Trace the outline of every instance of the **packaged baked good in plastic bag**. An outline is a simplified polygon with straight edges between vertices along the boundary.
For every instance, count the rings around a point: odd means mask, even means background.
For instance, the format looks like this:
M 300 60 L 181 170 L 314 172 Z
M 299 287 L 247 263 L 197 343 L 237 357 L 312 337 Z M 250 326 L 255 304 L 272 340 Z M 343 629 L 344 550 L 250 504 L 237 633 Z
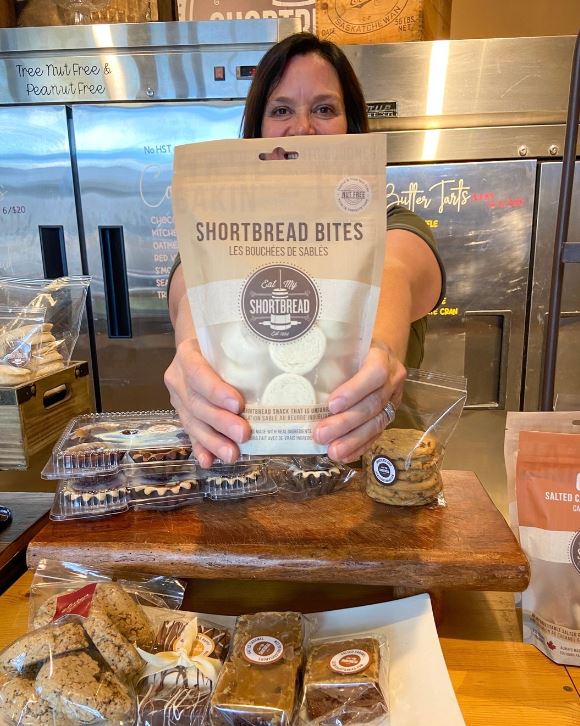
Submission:
M 46 308 L 42 307 L 20 307 L 0 304 L 0 386 L 18 385 L 32 378 L 38 366 L 37 351 L 43 344 L 43 340 L 50 335 L 51 325 L 45 323 Z
M 115 672 L 101 655 L 78 618 L 69 616 L 63 620 L 31 631 L 7 647 L 0 655 L 0 716 L 5 724 L 23 725 L 28 724 L 45 724 L 49 726 L 70 726 L 74 724 L 105 723 L 116 726 L 134 723 L 136 716 L 136 699 L 131 683 L 120 674 Z M 122 653 L 116 652 L 115 659 L 122 657 Z
M 205 722 L 211 694 L 222 666 L 228 654 L 232 628 L 223 622 L 214 622 L 190 612 L 147 608 L 147 613 L 152 621 L 156 635 L 150 652 L 139 651 L 146 664 L 137 687 L 139 707 L 139 725 L 144 726 L 177 726 L 182 723 L 191 726 L 200 726 Z M 231 616 L 221 619 L 231 621 Z
M 304 617 L 298 612 L 264 612 L 240 616 L 237 620 L 229 656 L 222 668 L 210 704 L 210 720 L 213 725 L 235 726 L 242 723 L 248 726 L 261 726 L 266 723 L 281 726 L 289 726 L 294 716 L 298 698 L 298 676 L 303 660 L 303 646 L 305 634 Z
M 48 328 L 44 331 L 41 339 L 32 352 L 36 370 L 42 373 L 48 373 L 68 365 L 78 338 L 87 292 L 91 278 L 87 276 L 71 276 L 53 279 L 42 279 L 0 278 L 0 305 L 40 308 L 46 311 L 44 322 Z
M 279 494 L 293 500 L 304 500 L 331 493 L 343 489 L 355 476 L 355 470 L 348 466 L 332 461 L 326 456 L 301 456 L 283 457 L 271 457 L 268 463 L 268 468 L 270 476 L 275 483 Z
M 116 575 L 105 568 L 100 568 L 69 562 L 41 559 L 35 571 L 30 593 L 29 627 L 39 627 L 54 621 L 80 607 L 82 617 L 94 605 L 109 611 L 117 605 L 133 613 L 128 623 L 121 626 L 138 645 L 149 646 L 153 636 L 152 629 L 142 612 L 144 606 L 178 609 L 183 601 L 184 586 L 177 578 L 134 572 L 129 578 Z M 118 619 L 113 613 L 113 621 Z
M 367 494 L 377 501 L 389 504 L 403 506 L 427 504 L 438 501 L 443 487 L 440 471 L 446 446 L 460 418 L 467 395 L 465 378 L 414 369 L 409 369 L 405 383 L 403 399 L 396 413 L 395 420 L 377 439 L 363 457 L 363 467 Z
M 505 449 L 510 495 L 516 498 L 510 505 L 510 519 L 530 564 L 530 583 L 521 596 L 523 640 L 534 645 L 556 663 L 580 666 L 580 412 L 546 412 L 542 413 L 508 413 Z
M 201 353 L 220 376 L 243 393 L 246 404 L 243 413 L 252 426 L 252 437 L 239 448 L 244 455 L 324 454 L 328 447 L 312 441 L 312 425 L 329 414 L 327 403 L 330 393 L 358 371 L 370 345 L 379 296 L 385 245 L 385 199 L 384 186 L 385 138 L 378 134 L 296 137 L 284 139 L 285 148 L 275 147 L 271 139 L 244 139 L 200 143 L 177 147 L 174 159 L 173 205 L 182 264 Z M 292 203 L 281 203 L 280 189 Z
M 376 726 L 388 723 L 389 714 L 388 699 L 388 644 L 382 634 L 366 633 L 312 641 L 309 648 L 304 675 L 302 701 L 299 717 L 299 724 L 314 726 L 346 726 L 350 724 L 365 724 Z

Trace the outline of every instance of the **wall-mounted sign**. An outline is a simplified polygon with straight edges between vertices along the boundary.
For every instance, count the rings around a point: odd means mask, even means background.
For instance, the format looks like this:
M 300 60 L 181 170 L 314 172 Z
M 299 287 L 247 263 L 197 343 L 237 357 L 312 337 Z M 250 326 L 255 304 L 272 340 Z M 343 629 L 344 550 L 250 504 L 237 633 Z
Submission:
M 241 20 L 267 18 L 297 18 L 301 21 L 302 30 L 314 32 L 315 26 L 315 10 L 316 0 L 178 0 L 178 19 L 191 21 L 206 20 Z

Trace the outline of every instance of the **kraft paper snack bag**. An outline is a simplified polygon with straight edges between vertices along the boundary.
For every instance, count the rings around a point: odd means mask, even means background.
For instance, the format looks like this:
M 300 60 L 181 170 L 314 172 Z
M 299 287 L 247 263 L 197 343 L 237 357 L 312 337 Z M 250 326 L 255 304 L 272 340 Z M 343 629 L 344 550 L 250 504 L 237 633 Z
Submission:
M 536 431 L 522 431 L 519 436 L 515 483 L 520 543 L 530 562 L 531 577 L 529 586 L 522 595 L 523 640 L 534 645 L 556 663 L 578 666 L 580 662 L 580 435 L 572 433 L 556 433 Z
M 384 173 L 386 144 L 384 135 L 364 134 L 207 142 L 177 147 L 174 162 L 173 202 L 179 246 L 192 313 L 202 354 L 224 380 L 239 389 L 246 399 L 244 414 L 252 426 L 252 439 L 240 447 L 243 454 L 324 454 L 327 447 L 312 442 L 312 424 L 328 415 L 328 395 L 358 370 L 371 344 L 384 260 L 386 207 Z M 276 147 L 284 149 L 286 158 L 269 158 Z

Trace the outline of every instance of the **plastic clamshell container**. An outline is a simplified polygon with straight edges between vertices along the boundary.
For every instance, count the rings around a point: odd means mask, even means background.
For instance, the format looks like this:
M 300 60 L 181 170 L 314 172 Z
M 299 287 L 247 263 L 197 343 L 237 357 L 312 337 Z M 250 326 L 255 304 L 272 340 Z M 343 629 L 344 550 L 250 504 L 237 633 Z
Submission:
M 192 452 L 190 440 L 173 411 L 152 411 L 144 412 L 90 414 L 77 417 L 70 422 L 53 449 L 52 455 L 41 475 L 46 479 L 70 479 L 116 472 L 165 463 L 191 460 Z
M 74 519 L 93 519 L 123 512 L 132 509 L 144 509 L 163 510 L 176 509 L 200 502 L 204 497 L 195 474 L 195 466 L 191 464 L 160 474 L 143 473 L 141 476 L 127 477 L 124 471 L 113 476 L 109 475 L 69 479 L 59 482 L 50 516 L 55 521 Z
M 257 459 L 253 457 L 245 457 L 230 466 L 219 462 L 208 469 L 198 467 L 197 474 L 205 497 L 214 501 L 249 498 L 260 495 L 276 493 L 277 489 L 276 485 L 269 475 L 266 459 Z

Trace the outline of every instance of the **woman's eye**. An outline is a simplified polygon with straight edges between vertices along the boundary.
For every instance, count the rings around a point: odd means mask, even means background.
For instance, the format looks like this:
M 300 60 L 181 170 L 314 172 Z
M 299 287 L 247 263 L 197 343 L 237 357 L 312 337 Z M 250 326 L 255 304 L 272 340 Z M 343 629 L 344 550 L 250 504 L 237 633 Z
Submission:
M 321 115 L 330 115 L 334 114 L 334 108 L 331 106 L 327 105 L 323 105 L 318 107 L 317 106 L 316 112 Z
M 272 109 L 271 108 L 270 115 L 276 117 L 281 117 L 285 116 L 289 113 L 289 109 L 286 107 L 276 107 Z

